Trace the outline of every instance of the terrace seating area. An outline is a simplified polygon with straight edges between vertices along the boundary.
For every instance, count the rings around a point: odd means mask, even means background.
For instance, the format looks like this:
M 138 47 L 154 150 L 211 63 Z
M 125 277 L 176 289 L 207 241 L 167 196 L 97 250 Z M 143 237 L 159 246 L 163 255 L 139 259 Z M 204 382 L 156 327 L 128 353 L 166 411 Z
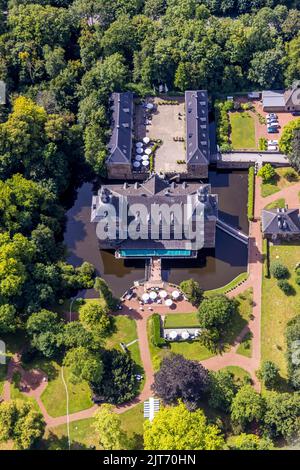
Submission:
M 163 331 L 163 337 L 168 341 L 184 341 L 195 340 L 200 336 L 201 332 L 202 331 L 198 328 L 164 328 Z

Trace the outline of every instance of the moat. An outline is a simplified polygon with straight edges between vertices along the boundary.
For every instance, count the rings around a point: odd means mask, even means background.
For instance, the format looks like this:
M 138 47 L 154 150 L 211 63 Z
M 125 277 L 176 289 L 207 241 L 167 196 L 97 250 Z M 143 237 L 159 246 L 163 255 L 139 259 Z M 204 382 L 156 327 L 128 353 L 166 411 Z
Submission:
M 94 264 L 98 275 L 106 280 L 116 296 L 120 296 L 137 280 L 144 279 L 144 260 L 120 260 L 115 258 L 113 252 L 99 251 L 95 224 L 90 223 L 90 213 L 92 190 L 92 184 L 86 183 L 79 188 L 73 207 L 67 212 L 67 222 L 64 240 L 68 249 L 68 261 L 76 266 L 87 260 Z M 186 260 L 162 260 L 162 273 L 164 280 L 178 284 L 183 280 L 191 278 L 197 280 L 204 289 L 211 289 L 219 287 L 227 283 L 240 273 L 246 271 L 247 261 L 247 246 L 218 229 L 216 235 L 216 248 L 212 250 L 202 250 L 197 259 Z M 209 175 L 209 181 L 212 186 L 212 192 L 219 194 L 219 218 L 248 234 L 247 207 L 247 172 L 218 172 L 212 171 Z M 84 294 L 90 297 L 96 295 L 92 290 Z

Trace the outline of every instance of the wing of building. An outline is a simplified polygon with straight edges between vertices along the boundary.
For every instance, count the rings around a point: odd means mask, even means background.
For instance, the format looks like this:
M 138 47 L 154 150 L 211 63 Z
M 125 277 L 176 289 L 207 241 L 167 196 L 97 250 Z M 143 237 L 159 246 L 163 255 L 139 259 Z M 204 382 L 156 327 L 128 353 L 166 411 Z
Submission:
M 282 90 L 278 91 L 274 90 L 267 90 L 262 92 L 263 109 L 267 112 L 289 112 L 300 111 L 300 81 L 295 82 L 291 88 L 287 90 Z

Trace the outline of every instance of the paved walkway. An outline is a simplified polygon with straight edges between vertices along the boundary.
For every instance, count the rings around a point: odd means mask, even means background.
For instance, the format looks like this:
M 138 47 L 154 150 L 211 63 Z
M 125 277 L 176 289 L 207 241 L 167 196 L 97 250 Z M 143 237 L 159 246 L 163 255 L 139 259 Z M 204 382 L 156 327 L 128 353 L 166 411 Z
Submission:
M 261 299 L 262 277 L 262 237 L 260 227 L 260 218 L 261 210 L 268 204 L 279 198 L 284 198 L 289 207 L 299 207 L 298 193 L 300 189 L 300 182 L 288 187 L 266 198 L 262 198 L 260 194 L 260 182 L 258 178 L 255 190 L 255 220 L 250 224 L 249 237 L 249 249 L 248 266 L 249 276 L 246 281 L 228 294 L 229 297 L 233 297 L 243 292 L 250 287 L 253 289 L 253 315 L 249 323 L 239 334 L 229 352 L 201 361 L 204 366 L 212 370 L 217 370 L 227 366 L 237 366 L 243 368 L 251 375 L 255 387 L 258 391 L 261 387 L 254 373 L 260 366 L 261 343 Z M 196 308 L 188 302 L 183 300 L 174 304 L 173 308 L 157 304 L 145 306 L 143 312 L 137 299 L 132 299 L 123 303 L 123 310 L 117 314 L 128 315 L 136 321 L 138 342 L 141 346 L 140 352 L 145 374 L 145 383 L 142 392 L 131 402 L 115 408 L 116 413 L 123 413 L 151 396 L 151 386 L 153 382 L 154 375 L 149 348 L 147 332 L 147 320 L 154 310 L 163 316 L 172 313 L 186 313 L 195 312 Z M 21 385 L 25 394 L 36 399 L 48 427 L 54 427 L 66 423 L 67 416 L 50 417 L 41 400 L 41 396 L 48 383 L 42 380 L 46 375 L 39 370 L 25 371 L 20 364 L 20 357 L 15 354 L 8 366 L 7 380 L 4 385 L 3 397 L 5 401 L 10 399 L 10 386 L 14 372 L 19 372 L 21 376 Z M 252 357 L 248 358 L 237 353 L 238 346 L 249 330 L 252 334 Z M 99 406 L 95 405 L 91 408 L 70 414 L 70 422 L 92 417 Z

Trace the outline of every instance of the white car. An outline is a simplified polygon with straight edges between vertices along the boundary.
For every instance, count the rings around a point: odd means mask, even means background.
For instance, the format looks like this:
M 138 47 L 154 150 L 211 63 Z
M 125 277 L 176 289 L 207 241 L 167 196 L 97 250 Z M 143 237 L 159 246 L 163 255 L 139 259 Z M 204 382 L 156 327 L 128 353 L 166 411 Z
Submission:
M 277 114 L 273 113 L 269 113 L 268 115 L 267 113 L 267 119 L 274 118 L 278 119 L 276 118 L 278 118 Z
M 268 145 L 278 145 L 279 141 L 277 140 L 268 140 Z

